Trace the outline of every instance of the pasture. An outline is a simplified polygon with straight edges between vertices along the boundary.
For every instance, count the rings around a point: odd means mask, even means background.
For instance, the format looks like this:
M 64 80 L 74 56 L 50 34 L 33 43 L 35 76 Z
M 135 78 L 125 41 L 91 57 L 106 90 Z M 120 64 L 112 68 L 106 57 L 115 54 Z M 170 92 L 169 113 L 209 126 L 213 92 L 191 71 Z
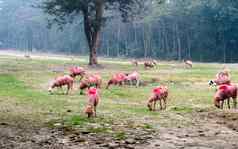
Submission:
M 183 63 L 171 61 L 159 61 L 158 67 L 145 70 L 142 64 L 137 67 L 131 65 L 130 61 L 126 59 L 119 59 L 99 58 L 103 68 L 91 68 L 87 66 L 87 61 L 86 57 L 76 57 L 73 59 L 61 59 L 61 57 L 52 58 L 36 57 L 29 59 L 17 56 L 0 56 L 0 137 L 2 137 L 0 144 L 0 148 L 11 148 L 15 147 L 24 148 L 28 147 L 35 148 L 132 148 L 191 148 L 195 147 L 212 148 L 238 148 L 238 112 L 233 109 L 228 111 L 226 104 L 224 110 L 219 110 L 214 107 L 212 99 L 215 91 L 215 89 L 208 86 L 208 81 L 214 78 L 216 73 L 222 68 L 222 64 L 212 63 L 194 63 L 193 69 L 185 69 Z M 88 119 L 84 113 L 84 108 L 88 98 L 84 95 L 80 95 L 78 88 L 79 80 L 76 81 L 73 91 L 68 95 L 63 95 L 61 89 L 54 91 L 54 94 L 50 95 L 47 90 L 51 81 L 57 76 L 68 73 L 68 68 L 75 65 L 85 67 L 88 72 L 93 73 L 99 73 L 103 79 L 103 85 L 100 91 L 101 100 L 97 109 L 98 113 L 97 118 Z M 113 73 L 120 72 L 131 72 L 136 70 L 140 73 L 142 80 L 150 82 L 145 86 L 141 86 L 137 88 L 133 86 L 113 86 L 108 90 L 105 89 L 107 82 Z M 169 89 L 168 107 L 165 111 L 150 112 L 146 106 L 148 96 L 150 96 L 152 88 L 159 85 L 167 85 Z M 231 69 L 232 82 L 238 82 L 238 69 L 236 64 L 230 64 L 226 65 Z M 158 80 L 153 82 L 151 79 Z

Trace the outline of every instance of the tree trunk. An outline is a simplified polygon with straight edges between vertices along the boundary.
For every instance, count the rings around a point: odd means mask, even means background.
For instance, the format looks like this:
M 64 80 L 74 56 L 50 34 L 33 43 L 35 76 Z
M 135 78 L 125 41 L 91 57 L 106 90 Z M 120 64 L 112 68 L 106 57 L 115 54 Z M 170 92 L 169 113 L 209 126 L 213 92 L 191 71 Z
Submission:
M 190 35 L 190 31 L 188 31 L 187 36 L 187 42 L 188 54 L 188 58 L 191 59 L 191 42 Z
M 102 24 L 103 8 L 103 2 L 102 2 L 98 0 L 98 1 L 95 2 L 95 6 L 96 10 L 95 20 L 91 20 L 89 16 L 89 12 L 88 11 L 84 11 L 84 29 L 85 33 L 89 48 L 89 65 L 98 65 L 97 54 L 97 49 L 99 48 L 100 38 L 100 33 Z
M 181 49 L 181 41 L 180 37 L 179 32 L 178 24 L 176 24 L 176 31 L 177 37 L 178 49 L 177 54 L 178 52 L 177 56 L 178 54 L 178 59 L 180 62 L 182 58 Z
M 147 57 L 148 51 L 147 50 L 148 46 L 147 48 L 146 34 L 146 27 L 144 23 L 143 28 L 143 41 L 144 55 L 145 60 Z
M 117 43 L 118 41 L 117 48 L 117 57 L 121 56 L 120 55 L 120 38 L 121 40 L 120 36 L 121 32 L 121 27 L 120 22 L 118 22 L 118 26 L 117 35 Z
M 97 57 L 97 50 L 99 46 L 99 37 L 100 33 L 101 32 L 97 31 L 93 34 L 93 39 L 91 49 L 90 47 L 89 61 L 89 65 L 96 65 L 98 64 Z

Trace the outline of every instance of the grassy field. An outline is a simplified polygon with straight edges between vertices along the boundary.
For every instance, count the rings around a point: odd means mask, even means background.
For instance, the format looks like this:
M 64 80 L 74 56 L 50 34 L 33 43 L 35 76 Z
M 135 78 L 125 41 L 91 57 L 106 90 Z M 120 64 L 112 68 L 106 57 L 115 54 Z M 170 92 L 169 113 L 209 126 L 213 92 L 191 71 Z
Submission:
M 214 108 L 212 100 L 214 89 L 208 86 L 208 81 L 213 78 L 218 71 L 222 68 L 222 64 L 195 63 L 193 69 L 185 69 L 183 63 L 161 61 L 156 69 L 145 70 L 142 65 L 136 68 L 130 64 L 128 60 L 112 59 L 100 58 L 103 68 L 98 69 L 87 67 L 87 60 L 84 56 L 73 60 L 49 59 L 28 59 L 11 56 L 0 56 L 0 120 L 7 123 L 13 123 L 30 124 L 50 127 L 55 127 L 58 125 L 63 125 L 69 127 L 85 129 L 91 133 L 113 133 L 113 137 L 121 139 L 126 138 L 127 128 L 156 129 L 161 126 L 166 128 L 185 127 L 193 125 L 194 116 L 200 112 L 212 112 L 221 111 Z M 60 90 L 56 91 L 52 96 L 47 92 L 48 86 L 53 79 L 58 75 L 67 74 L 68 66 L 78 65 L 85 67 L 89 73 L 100 73 L 103 78 L 103 87 L 100 91 L 101 99 L 98 109 L 98 117 L 94 119 L 87 119 L 83 112 L 87 99 L 85 95 L 80 95 L 78 88 L 79 81 L 77 81 L 73 91 L 68 95 L 62 95 Z M 114 72 L 131 72 L 137 70 L 141 75 L 142 80 L 147 81 L 157 77 L 161 81 L 137 88 L 130 86 L 121 87 L 115 86 L 108 90 L 105 90 L 106 82 Z M 152 88 L 161 84 L 169 86 L 169 94 L 168 107 L 166 111 L 149 112 L 145 104 L 150 95 Z M 232 70 L 231 74 L 233 82 L 238 82 L 238 69 L 234 69 L 237 65 L 231 64 L 227 66 Z

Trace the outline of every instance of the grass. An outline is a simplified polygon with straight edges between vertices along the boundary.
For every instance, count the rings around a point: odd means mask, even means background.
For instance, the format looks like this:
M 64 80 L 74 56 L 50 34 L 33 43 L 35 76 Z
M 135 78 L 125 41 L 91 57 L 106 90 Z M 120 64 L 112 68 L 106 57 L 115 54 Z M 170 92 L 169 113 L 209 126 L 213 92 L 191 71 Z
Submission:
M 116 134 L 115 132 L 114 138 L 118 140 L 125 140 L 127 137 L 125 133 L 126 132 L 117 132 Z
M 95 133 L 110 132 L 111 128 L 105 127 L 105 124 L 112 125 L 114 121 L 118 122 L 123 121 L 132 121 L 139 124 L 142 122 L 145 123 L 142 127 L 150 129 L 155 125 L 162 124 L 169 127 L 172 124 L 179 125 L 181 121 L 183 123 L 189 122 L 189 118 L 192 118 L 192 113 L 198 109 L 213 110 L 212 99 L 214 90 L 208 87 L 207 82 L 214 77 L 218 70 L 221 69 L 221 64 L 209 64 L 195 63 L 193 69 L 185 69 L 181 63 L 173 62 L 165 62 L 161 61 L 157 69 L 144 70 L 142 65 L 136 69 L 140 72 L 142 80 L 149 80 L 152 78 L 158 78 L 162 81 L 158 83 L 149 84 L 148 86 L 136 88 L 128 86 L 122 87 L 112 86 L 109 90 L 105 90 L 106 81 L 114 72 L 133 72 L 135 69 L 129 62 L 103 58 L 101 61 L 105 68 L 100 70 L 87 68 L 86 63 L 86 58 L 82 57 L 78 60 L 71 61 L 52 59 L 37 59 L 29 60 L 5 56 L 0 59 L 0 117 L 11 120 L 17 117 L 26 118 L 30 121 L 36 121 L 40 123 L 47 123 L 53 125 L 53 123 L 61 122 L 71 126 L 76 126 L 85 127 L 91 124 L 100 124 L 100 127 L 90 128 L 90 131 Z M 74 90 L 69 96 L 59 94 L 49 95 L 47 91 L 48 86 L 51 80 L 58 75 L 66 74 L 68 67 L 74 65 L 78 65 L 86 67 L 89 72 L 94 73 L 99 72 L 103 78 L 103 88 L 100 93 L 101 99 L 98 109 L 98 118 L 94 119 L 87 119 L 83 112 L 87 99 L 84 95 L 80 95 L 78 90 Z M 163 83 L 169 87 L 169 96 L 168 107 L 167 111 L 149 112 L 146 106 L 146 100 L 149 96 L 152 88 Z M 114 137 L 118 139 L 122 139 L 126 137 L 123 131 L 117 131 Z M 237 69 L 233 69 L 232 76 L 233 80 L 238 81 Z M 186 116 L 177 119 L 177 114 L 185 114 Z M 63 70 L 58 72 L 54 72 L 55 69 Z M 60 94 L 60 91 L 55 92 Z M 233 65 L 229 67 L 235 67 Z
M 34 91 L 28 88 L 27 87 L 24 83 L 24 82 L 18 80 L 12 75 L 4 74 L 0 74 L 0 80 L 1 84 L 0 89 L 0 96 L 5 97 L 14 97 L 18 99 L 32 100 L 37 99 L 42 100 L 46 98 L 47 98 L 46 94 L 40 93 L 36 91 Z

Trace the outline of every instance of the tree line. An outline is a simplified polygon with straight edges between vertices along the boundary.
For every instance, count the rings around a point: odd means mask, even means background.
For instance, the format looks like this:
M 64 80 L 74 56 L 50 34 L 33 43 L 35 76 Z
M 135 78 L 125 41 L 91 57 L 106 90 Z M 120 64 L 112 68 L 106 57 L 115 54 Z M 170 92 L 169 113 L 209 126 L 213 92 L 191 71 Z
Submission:
M 116 9 L 115 5 L 111 4 L 107 7 L 114 6 L 110 9 L 106 9 L 102 18 L 99 38 L 97 45 L 97 54 L 101 56 L 116 57 L 151 58 L 155 58 L 169 60 L 175 60 L 190 59 L 195 61 L 238 62 L 238 56 L 236 53 L 238 46 L 237 36 L 238 26 L 238 2 L 231 0 L 167 0 L 161 3 L 157 1 L 147 1 L 146 8 L 142 9 L 147 14 L 140 14 L 138 11 L 132 12 L 137 9 L 130 10 L 129 4 L 125 1 L 120 2 L 125 9 Z M 59 52 L 70 54 L 88 55 L 90 50 L 88 38 L 85 34 L 85 19 L 82 13 L 75 15 L 73 22 L 70 18 L 72 14 L 68 15 L 65 20 L 57 20 L 59 24 L 53 25 L 49 30 L 47 19 L 53 19 L 52 14 L 46 13 L 42 9 L 33 7 L 37 2 L 33 0 L 3 0 L 0 4 L 0 48 L 5 49 L 18 49 L 28 51 Z M 139 19 L 129 18 L 135 14 L 132 13 L 138 13 Z M 120 12 L 126 9 L 130 11 Z M 103 21 L 105 15 L 107 20 Z M 59 27 L 63 27 L 62 31 Z

